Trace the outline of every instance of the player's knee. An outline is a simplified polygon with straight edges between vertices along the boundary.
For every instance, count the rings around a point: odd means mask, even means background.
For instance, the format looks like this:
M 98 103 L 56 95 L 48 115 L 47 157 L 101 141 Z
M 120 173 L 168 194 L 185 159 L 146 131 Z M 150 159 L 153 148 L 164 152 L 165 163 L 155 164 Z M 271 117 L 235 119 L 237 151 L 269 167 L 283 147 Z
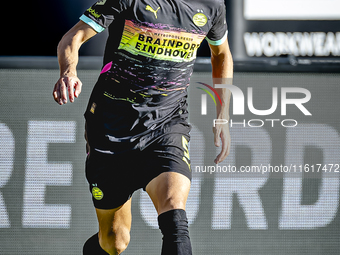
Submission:
M 128 228 L 123 227 L 115 231 L 115 248 L 118 254 L 120 254 L 127 248 L 130 241 L 130 232 Z
M 185 201 L 184 203 L 183 199 L 178 199 L 171 197 L 172 198 L 165 199 L 159 203 L 158 209 L 159 213 L 162 213 L 167 211 L 174 210 L 178 209 L 185 208 Z
M 105 235 L 100 235 L 100 244 L 105 251 L 110 254 L 121 254 L 127 247 L 130 241 L 130 233 L 128 228 L 123 227 L 119 227 L 111 232 L 112 233 L 108 233 Z

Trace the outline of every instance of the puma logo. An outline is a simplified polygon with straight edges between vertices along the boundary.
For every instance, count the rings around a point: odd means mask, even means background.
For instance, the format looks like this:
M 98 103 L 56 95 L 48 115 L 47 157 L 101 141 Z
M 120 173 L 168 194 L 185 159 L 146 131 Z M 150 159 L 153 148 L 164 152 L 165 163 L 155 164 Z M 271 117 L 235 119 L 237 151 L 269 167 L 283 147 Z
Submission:
M 155 11 L 150 5 L 147 5 L 146 8 L 146 10 L 151 12 L 154 13 L 156 20 L 158 18 L 157 13 L 160 8 L 159 6 Z

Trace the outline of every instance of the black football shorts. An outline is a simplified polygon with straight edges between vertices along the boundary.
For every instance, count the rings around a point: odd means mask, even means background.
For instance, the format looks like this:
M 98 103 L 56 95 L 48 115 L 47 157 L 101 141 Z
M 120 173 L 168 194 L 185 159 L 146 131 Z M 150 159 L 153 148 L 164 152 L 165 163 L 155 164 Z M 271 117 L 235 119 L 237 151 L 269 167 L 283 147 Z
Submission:
M 190 166 L 190 159 L 188 150 L 189 134 L 173 133 L 169 133 L 161 136 L 156 139 L 148 146 L 142 150 L 139 149 L 126 151 L 118 154 L 113 154 L 109 152 L 99 150 L 88 146 L 89 153 L 86 162 L 86 175 L 95 208 L 102 209 L 114 209 L 124 204 L 132 195 L 137 190 L 141 188 L 145 189 L 148 183 L 154 178 L 164 172 L 175 172 L 180 173 L 187 177 L 191 180 L 192 174 Z M 183 125 L 179 123 L 175 125 Z

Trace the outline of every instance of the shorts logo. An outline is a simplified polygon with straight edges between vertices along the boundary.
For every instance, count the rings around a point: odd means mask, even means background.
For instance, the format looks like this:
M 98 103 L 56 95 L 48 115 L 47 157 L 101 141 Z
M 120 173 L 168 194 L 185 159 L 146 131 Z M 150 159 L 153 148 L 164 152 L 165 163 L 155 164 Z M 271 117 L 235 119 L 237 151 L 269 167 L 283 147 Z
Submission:
M 96 103 L 93 103 L 90 109 L 90 111 L 93 115 L 95 113 L 96 105 Z
M 198 13 L 193 16 L 193 20 L 194 24 L 198 26 L 199 27 L 203 27 L 205 24 L 206 26 L 206 24 L 208 20 L 205 14 L 202 13 Z
M 97 200 L 101 200 L 102 199 L 104 195 L 102 191 L 102 190 L 97 187 L 93 187 L 92 189 L 92 193 L 93 197 Z

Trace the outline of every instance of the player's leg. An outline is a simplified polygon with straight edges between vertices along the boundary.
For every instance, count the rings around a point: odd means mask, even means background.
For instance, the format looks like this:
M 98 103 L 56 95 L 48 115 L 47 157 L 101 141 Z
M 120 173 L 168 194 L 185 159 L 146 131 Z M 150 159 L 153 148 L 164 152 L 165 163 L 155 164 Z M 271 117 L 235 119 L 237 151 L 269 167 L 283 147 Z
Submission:
M 83 255 L 101 255 L 108 254 L 113 255 L 120 254 L 126 249 L 128 245 L 130 240 L 131 218 L 131 198 L 122 206 L 118 208 L 114 209 L 96 209 L 96 212 L 99 225 L 99 233 L 93 236 L 85 243 L 83 251 Z
M 110 254 L 119 254 L 123 252 L 127 247 L 129 243 L 130 239 L 131 219 L 131 199 L 129 199 L 124 205 L 117 210 L 115 208 L 114 210 L 96 209 L 97 216 L 99 225 L 99 242 L 102 248 Z
M 185 210 L 186 203 L 190 188 L 190 182 L 189 178 L 179 173 L 173 172 L 164 172 L 155 178 L 146 186 L 146 190 L 154 204 L 159 216 L 158 217 L 159 226 L 162 232 L 163 236 L 162 255 L 191 255 L 192 253 L 190 238 L 189 239 L 188 223 Z

